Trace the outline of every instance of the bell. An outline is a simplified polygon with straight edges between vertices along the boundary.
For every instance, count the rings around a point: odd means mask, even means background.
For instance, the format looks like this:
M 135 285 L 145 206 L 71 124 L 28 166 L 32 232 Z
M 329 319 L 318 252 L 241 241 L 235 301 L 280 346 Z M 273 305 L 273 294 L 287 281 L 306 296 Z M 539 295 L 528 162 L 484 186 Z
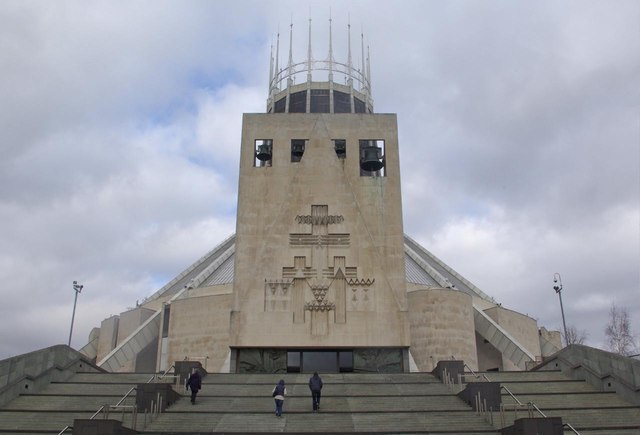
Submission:
M 346 154 L 346 141 L 344 140 L 335 140 L 335 151 L 338 158 L 345 158 Z
M 264 144 L 258 145 L 256 153 L 256 158 L 261 161 L 268 161 L 272 159 L 272 146 L 270 142 L 265 142 Z
M 385 165 L 381 160 L 381 149 L 376 146 L 368 146 L 363 148 L 363 157 L 360 164 L 362 170 L 369 172 L 374 172 L 379 170 Z
M 293 140 L 292 143 L 292 147 L 291 151 L 292 155 L 293 156 L 299 159 L 303 156 L 305 149 L 305 141 L 303 140 Z

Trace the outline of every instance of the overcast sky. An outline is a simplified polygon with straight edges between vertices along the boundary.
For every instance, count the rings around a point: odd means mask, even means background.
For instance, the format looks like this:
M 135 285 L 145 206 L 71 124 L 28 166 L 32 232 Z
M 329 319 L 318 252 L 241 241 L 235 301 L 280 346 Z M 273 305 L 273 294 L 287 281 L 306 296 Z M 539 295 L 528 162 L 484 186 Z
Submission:
M 397 1 L 355 2 L 181 1 L 0 1 L 0 330 L 0 359 L 67 341 L 74 299 L 73 280 L 85 285 L 79 297 L 72 346 L 84 346 L 91 328 L 112 314 L 118 314 L 155 291 L 234 232 L 242 112 L 265 112 L 270 46 L 281 29 L 281 64 L 287 60 L 289 22 L 294 19 L 294 59 L 305 60 L 308 18 L 312 17 L 315 59 L 327 58 L 329 9 L 333 18 L 334 58 L 346 61 L 347 22 L 350 15 L 355 65 L 360 67 L 359 40 L 361 30 L 370 49 L 373 94 L 376 113 L 398 113 L 405 232 L 504 306 L 528 314 L 550 330 L 562 328 L 558 297 L 552 289 L 554 272 L 561 273 L 566 322 L 588 333 L 587 344 L 601 348 L 611 303 L 628 309 L 634 332 L 640 334 L 640 1 Z

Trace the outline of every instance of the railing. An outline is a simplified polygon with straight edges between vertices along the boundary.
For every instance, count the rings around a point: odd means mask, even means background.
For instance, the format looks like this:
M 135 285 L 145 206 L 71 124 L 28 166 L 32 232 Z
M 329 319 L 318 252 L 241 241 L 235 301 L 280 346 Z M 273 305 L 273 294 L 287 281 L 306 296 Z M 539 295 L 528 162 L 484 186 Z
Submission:
M 514 418 L 517 419 L 517 414 L 518 410 L 526 410 L 529 418 L 534 418 L 534 411 L 544 418 L 548 418 L 547 417 L 534 402 L 528 402 L 524 404 L 505 386 L 501 384 L 500 388 L 506 392 L 516 403 L 514 404 L 500 404 L 500 410 L 501 422 L 503 429 L 506 425 L 506 411 L 513 410 L 515 415 Z M 487 419 L 486 401 L 481 400 L 479 392 L 476 397 L 476 403 L 477 415 L 483 415 Z M 492 382 L 486 374 L 478 375 L 464 362 L 464 367 L 477 379 L 483 378 L 486 382 Z M 567 428 L 577 435 L 581 435 L 570 423 L 563 423 L 563 427 Z M 460 373 L 458 376 L 459 383 L 462 384 L 462 379 L 465 375 Z M 493 423 L 493 417 L 489 408 L 489 411 L 492 425 Z M 455 359 L 453 355 L 451 359 Z
M 93 420 L 102 413 L 104 419 L 108 419 L 111 411 L 118 410 L 122 410 L 122 416 L 121 421 L 124 422 L 127 410 L 131 410 L 131 426 L 133 430 L 137 429 L 137 405 L 123 405 L 122 403 L 130 396 L 133 391 L 137 391 L 137 387 L 131 387 L 115 405 L 104 404 L 88 419 Z M 151 401 L 151 409 L 149 413 L 150 422 L 159 415 L 162 409 L 162 398 L 158 392 L 158 396 L 155 401 Z M 154 381 L 159 381 L 167 377 L 171 377 L 175 379 L 177 385 L 179 377 L 178 375 L 169 375 L 170 370 L 175 369 L 174 364 L 162 374 L 154 374 L 144 383 L 148 384 Z M 62 435 L 72 428 L 71 426 L 65 426 L 57 435 Z M 143 428 L 147 426 L 147 412 L 145 409 Z

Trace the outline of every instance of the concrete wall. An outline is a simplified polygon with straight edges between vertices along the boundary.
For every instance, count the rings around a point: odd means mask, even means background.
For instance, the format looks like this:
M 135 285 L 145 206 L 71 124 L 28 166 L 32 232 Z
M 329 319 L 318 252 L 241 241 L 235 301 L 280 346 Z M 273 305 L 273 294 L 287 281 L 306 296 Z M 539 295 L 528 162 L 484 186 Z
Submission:
M 110 352 L 114 349 L 117 344 L 118 332 L 119 316 L 115 315 L 103 320 L 101 323 L 97 349 L 97 361 L 101 360 Z
M 244 114 L 237 219 L 233 309 L 230 340 L 233 347 L 404 347 L 409 345 L 404 256 L 404 241 L 397 141 L 396 115 L 333 114 Z M 361 177 L 359 166 L 359 139 L 385 140 L 386 177 Z M 254 167 L 255 139 L 273 139 L 273 158 L 271 167 Z M 327 217 L 336 217 L 330 223 L 313 225 L 303 217 L 311 217 L 315 206 L 326 206 Z M 307 145 L 301 162 L 291 162 L 291 139 L 307 139 Z M 332 139 L 346 139 L 346 159 L 336 156 Z M 327 303 L 328 310 L 318 306 Z
M 503 365 L 502 356 L 501 352 L 479 334 L 476 332 L 476 341 L 478 364 L 478 370 L 483 371 L 491 371 L 496 370 L 500 371 L 504 370 Z
M 117 339 L 116 346 L 123 341 L 150 317 L 154 314 L 154 311 L 143 307 L 138 307 L 122 313 L 120 313 L 117 331 Z M 153 349 L 157 349 L 157 344 L 150 349 L 147 349 L 143 356 L 143 360 L 149 360 L 149 355 L 153 354 L 152 362 L 144 361 L 137 362 L 138 356 L 129 360 L 128 362 L 121 367 L 119 371 L 124 372 L 135 372 L 137 366 L 146 368 L 155 367 L 155 354 Z
M 13 357 L 0 361 L 0 406 L 4 405 L 22 393 L 35 393 L 48 385 L 52 381 L 64 381 L 77 372 L 98 371 L 92 365 L 85 361 L 79 352 L 65 345 L 56 345 L 44 349 Z
M 483 311 L 510 334 L 516 340 L 532 354 L 536 357 L 536 360 L 541 360 L 541 353 L 538 329 L 536 320 L 528 316 L 499 306 L 496 306 Z M 507 371 L 512 370 L 521 370 L 507 358 L 503 358 L 502 369 Z
M 477 358 L 474 321 L 471 295 L 455 290 L 439 288 L 432 288 L 414 291 L 408 293 L 411 340 L 411 353 L 420 371 L 431 371 L 439 360 L 449 360 L 453 356 L 458 360 L 463 360 L 472 370 L 477 370 Z
M 600 391 L 614 391 L 624 399 L 636 405 L 640 405 L 640 361 L 609 352 L 587 346 L 574 344 L 566 347 L 547 359 L 533 370 L 560 370 L 571 378 L 586 381 Z
M 230 293 L 216 295 L 200 296 L 177 300 L 171 303 L 167 360 L 168 367 L 176 361 L 181 361 L 185 359 L 200 361 L 207 372 L 220 372 L 229 353 L 229 326 L 231 305 L 233 297 Z

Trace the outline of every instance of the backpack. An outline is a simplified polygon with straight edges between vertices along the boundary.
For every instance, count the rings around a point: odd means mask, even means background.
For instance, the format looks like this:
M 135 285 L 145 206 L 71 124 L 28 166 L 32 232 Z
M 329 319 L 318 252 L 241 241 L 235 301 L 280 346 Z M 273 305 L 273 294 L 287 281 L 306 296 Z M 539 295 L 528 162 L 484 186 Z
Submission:
M 274 397 L 278 395 L 283 395 L 284 393 L 284 385 L 277 384 L 272 394 L 272 397 Z

